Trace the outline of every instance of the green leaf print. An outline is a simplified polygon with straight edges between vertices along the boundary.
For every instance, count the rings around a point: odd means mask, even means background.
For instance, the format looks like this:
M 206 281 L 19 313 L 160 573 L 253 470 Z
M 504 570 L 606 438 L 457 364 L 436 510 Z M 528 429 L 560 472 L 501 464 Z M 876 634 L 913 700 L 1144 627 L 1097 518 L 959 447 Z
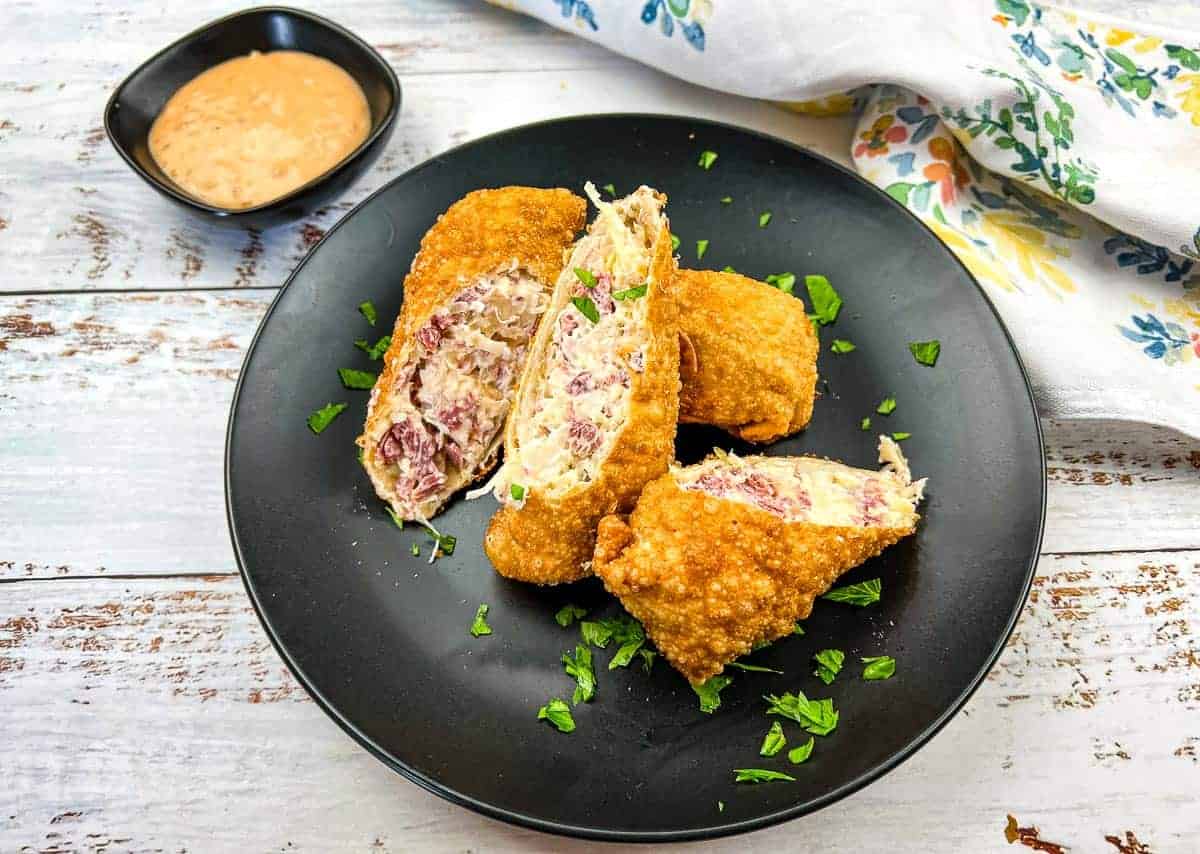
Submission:
M 1181 66 L 1194 71 L 1200 71 L 1200 54 L 1179 45 L 1166 45 L 1165 50 L 1168 57 L 1178 62 Z
M 1131 74 L 1136 74 L 1138 70 L 1136 64 L 1121 52 L 1113 48 L 1109 48 L 1105 51 L 1105 55 L 1113 62 Z
M 1014 19 L 1017 26 L 1023 26 L 1030 12 L 1030 6 L 1023 0 L 996 0 L 996 7 L 999 12 Z

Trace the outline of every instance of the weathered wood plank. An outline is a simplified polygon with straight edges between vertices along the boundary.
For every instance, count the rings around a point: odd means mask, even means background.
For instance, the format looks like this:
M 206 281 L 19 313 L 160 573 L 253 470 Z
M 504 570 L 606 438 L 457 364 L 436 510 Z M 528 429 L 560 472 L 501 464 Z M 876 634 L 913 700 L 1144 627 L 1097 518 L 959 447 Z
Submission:
M 110 84 L 89 77 L 64 83 L 39 82 L 32 91 L 0 91 L 0 150 L 4 157 L 4 186 L 0 188 L 0 292 L 279 286 L 304 254 L 346 210 L 401 172 L 459 143 L 518 124 L 582 112 L 657 112 L 667 103 L 673 113 L 718 118 L 798 141 L 845 161 L 852 119 L 810 119 L 765 103 L 710 92 L 625 61 L 611 67 L 567 72 L 463 73 L 405 78 L 403 110 L 394 136 L 374 167 L 341 199 L 300 222 L 263 232 L 224 228 L 189 216 L 151 190 L 126 167 L 104 137 L 100 112 Z
M 4 584 L 0 605 L 0 731 L 22 735 L 6 742 L 3 763 L 11 808 L 0 810 L 0 850 L 102 849 L 101 839 L 121 850 L 449 850 L 484 847 L 487 851 L 587 850 L 585 846 L 511 829 L 453 808 L 395 777 L 338 731 L 295 684 L 265 638 L 237 579 L 226 577 L 20 581 Z M 799 831 L 813 851 L 876 851 L 880 839 L 905 839 L 905 850 L 968 851 L 1000 850 L 1008 813 L 1078 851 L 1104 850 L 1103 835 L 1131 831 L 1154 851 L 1185 850 L 1200 837 L 1200 814 L 1187 807 L 1200 779 L 1195 721 L 1200 710 L 1200 552 L 1048 557 L 1041 562 L 1034 594 L 1001 662 L 959 717 L 925 749 L 886 779 L 813 819 L 706 847 L 714 852 L 792 850 Z
M 0 297 L 0 515 L 6 530 L 0 544 L 0 578 L 91 574 L 232 571 L 233 563 L 224 519 L 222 473 L 224 430 L 234 384 L 248 342 L 273 291 L 88 294 Z M 1200 547 L 1200 445 L 1167 430 L 1117 422 L 1091 423 L 1046 422 L 1050 478 L 1046 552 L 1069 552 Z

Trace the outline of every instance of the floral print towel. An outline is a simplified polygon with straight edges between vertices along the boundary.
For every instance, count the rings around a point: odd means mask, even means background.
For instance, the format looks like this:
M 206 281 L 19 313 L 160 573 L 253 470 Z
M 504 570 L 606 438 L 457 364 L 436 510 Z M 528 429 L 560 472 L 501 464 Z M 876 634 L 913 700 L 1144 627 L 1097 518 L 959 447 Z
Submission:
M 1200 437 L 1200 32 L 1158 31 L 1098 15 L 1083 15 L 1022 0 L 911 0 L 904 4 L 759 0 L 502 0 L 501 5 L 523 11 L 690 81 L 742 95 L 776 100 L 809 114 L 861 111 L 851 155 L 858 171 L 922 219 L 972 270 L 1006 321 L 1033 379 L 1042 414 L 1049 417 L 1111 417 L 1165 424 Z

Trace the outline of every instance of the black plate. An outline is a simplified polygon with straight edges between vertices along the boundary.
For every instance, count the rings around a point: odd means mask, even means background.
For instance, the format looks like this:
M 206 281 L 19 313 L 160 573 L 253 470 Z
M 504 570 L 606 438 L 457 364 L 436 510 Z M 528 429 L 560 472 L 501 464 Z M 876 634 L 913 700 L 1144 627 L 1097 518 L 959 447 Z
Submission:
M 1045 498 L 1040 429 L 1027 381 L 1002 324 L 970 275 L 935 237 L 886 195 L 837 165 L 775 139 L 727 126 L 679 117 L 607 116 L 561 120 L 508 131 L 450 151 L 396 179 L 342 220 L 294 273 L 266 316 L 247 357 L 234 400 L 227 443 L 227 500 L 234 545 L 249 593 L 281 655 L 322 707 L 360 743 L 406 777 L 441 796 L 495 817 L 550 831 L 607 839 L 688 839 L 745 831 L 815 810 L 867 784 L 909 756 L 959 709 L 993 664 L 1023 607 L 1040 541 Z M 575 708 L 578 730 L 565 736 L 534 717 L 546 699 L 572 693 L 559 656 L 576 643 L 579 630 L 559 628 L 552 616 L 567 601 L 613 614 L 617 608 L 595 579 L 565 588 L 540 589 L 498 578 L 482 553 L 481 538 L 494 502 L 456 500 L 436 523 L 459 538 L 455 555 L 427 565 L 428 541 L 418 529 L 395 530 L 354 459 L 367 395 L 341 389 L 337 367 L 374 367 L 350 342 L 387 331 L 402 302 L 401 282 L 422 236 L 442 210 L 471 189 L 509 184 L 580 187 L 586 177 L 627 191 L 644 181 L 664 191 L 684 265 L 695 265 L 695 239 L 712 241 L 703 263 L 762 276 L 772 272 L 824 273 L 846 300 L 837 326 L 822 332 L 821 374 L 829 384 L 806 433 L 770 448 L 772 453 L 817 453 L 874 468 L 876 433 L 859 430 L 860 419 L 870 413 L 878 429 L 913 433 L 903 447 L 930 487 L 919 533 L 849 575 L 847 581 L 883 578 L 883 602 L 865 609 L 819 602 L 802 638 L 790 638 L 751 657 L 788 675 L 737 672 L 717 714 L 703 715 L 687 682 L 660 661 L 648 677 L 639 666 L 608 672 L 611 650 L 597 653 L 599 686 L 595 702 Z M 836 699 L 842 722 L 803 767 L 757 756 L 768 725 L 761 694 L 796 690 Z M 678 456 L 692 462 L 715 445 L 743 449 L 714 430 L 692 427 L 680 431 Z M 811 675 L 810 655 L 826 646 L 846 650 L 848 666 L 829 689 Z M 794 771 L 798 782 L 735 786 L 731 768 L 764 767 Z M 858 657 L 885 653 L 898 659 L 898 674 L 887 682 L 863 682 Z M 352 406 L 320 437 L 307 430 L 305 416 L 330 400 Z M 906 342 L 939 337 L 942 357 L 933 369 L 915 364 Z M 493 636 L 474 640 L 467 629 L 479 602 L 490 603 Z M 380 326 L 370 330 L 354 307 L 368 297 L 380 309 Z M 828 353 L 834 335 L 859 345 L 849 356 Z M 711 172 L 695 165 L 702 148 L 721 154 Z M 873 414 L 888 394 L 899 401 L 893 416 Z M 764 210 L 774 212 L 769 228 L 757 226 Z

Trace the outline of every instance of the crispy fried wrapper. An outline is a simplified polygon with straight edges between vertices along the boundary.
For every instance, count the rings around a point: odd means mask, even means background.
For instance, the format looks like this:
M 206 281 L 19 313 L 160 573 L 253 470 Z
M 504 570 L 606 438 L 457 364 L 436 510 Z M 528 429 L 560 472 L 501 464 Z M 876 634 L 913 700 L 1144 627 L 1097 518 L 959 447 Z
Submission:
M 571 269 L 580 259 L 570 261 L 560 278 L 549 310 L 533 345 L 505 436 L 505 465 L 496 480 L 495 493 L 503 505 L 490 522 L 484 543 L 485 551 L 498 573 L 511 579 L 540 584 L 566 583 L 590 575 L 597 525 L 605 514 L 630 511 L 646 483 L 665 472 L 673 458 L 678 409 L 679 373 L 678 314 L 672 288 L 675 266 L 667 217 L 656 214 L 657 229 L 646 255 L 646 321 L 644 329 L 644 369 L 631 375 L 628 414 L 595 478 L 560 495 L 548 495 L 533 487 L 521 501 L 510 500 L 511 471 L 523 464 L 518 420 L 527 417 L 540 391 L 545 372 L 544 366 L 558 312 L 568 304 L 576 279 Z M 647 195 L 661 208 L 666 197 L 644 187 L 632 196 Z
M 421 352 L 417 335 L 435 313 L 449 305 L 464 289 L 499 276 L 517 276 L 540 284 L 542 293 L 549 294 L 563 266 L 563 254 L 584 224 L 587 204 L 568 190 L 513 186 L 473 191 L 447 209 L 426 234 L 404 281 L 404 302 L 393 329 L 391 344 L 384 357 L 384 367 L 372 391 L 363 433 L 357 441 L 363 450 L 362 463 L 378 494 L 403 518 L 426 519 L 434 515 L 455 491 L 487 474 L 495 464 L 503 432 L 503 416 L 495 423 L 489 453 L 462 471 L 437 448 L 437 464 L 445 470 L 446 480 L 402 501 L 397 496 L 398 467 L 394 455 L 429 448 L 428 441 L 449 447 L 450 442 L 434 425 L 422 422 L 416 438 L 397 439 L 389 454 L 380 454 L 381 443 L 397 419 L 415 418 L 410 400 L 412 364 Z M 514 384 L 525 351 L 513 352 Z M 432 471 L 429 460 L 423 460 L 426 472 Z
M 811 419 L 815 394 L 818 342 L 802 300 L 761 282 L 733 273 L 679 270 L 674 284 L 680 308 L 682 389 L 680 400 L 680 421 L 715 425 L 747 441 L 763 443 L 774 441 L 803 429 Z
M 648 635 L 669 662 L 694 684 L 705 681 L 757 645 L 791 633 L 796 621 L 808 617 L 815 601 L 841 575 L 914 532 L 918 517 L 915 509 L 925 482 L 913 482 L 895 444 L 885 437 L 881 441 L 881 459 L 889 463 L 879 475 L 887 477 L 900 511 L 888 518 L 889 524 L 820 524 L 804 521 L 789 521 L 746 500 L 717 496 L 680 484 L 688 480 L 689 469 L 675 469 L 648 484 L 631 516 L 609 515 L 600 522 L 593 569 L 626 609 L 643 623 Z M 765 490 L 752 498 L 770 506 L 771 490 Z M 753 473 L 743 481 L 755 484 Z M 743 461 L 752 467 L 756 458 Z

